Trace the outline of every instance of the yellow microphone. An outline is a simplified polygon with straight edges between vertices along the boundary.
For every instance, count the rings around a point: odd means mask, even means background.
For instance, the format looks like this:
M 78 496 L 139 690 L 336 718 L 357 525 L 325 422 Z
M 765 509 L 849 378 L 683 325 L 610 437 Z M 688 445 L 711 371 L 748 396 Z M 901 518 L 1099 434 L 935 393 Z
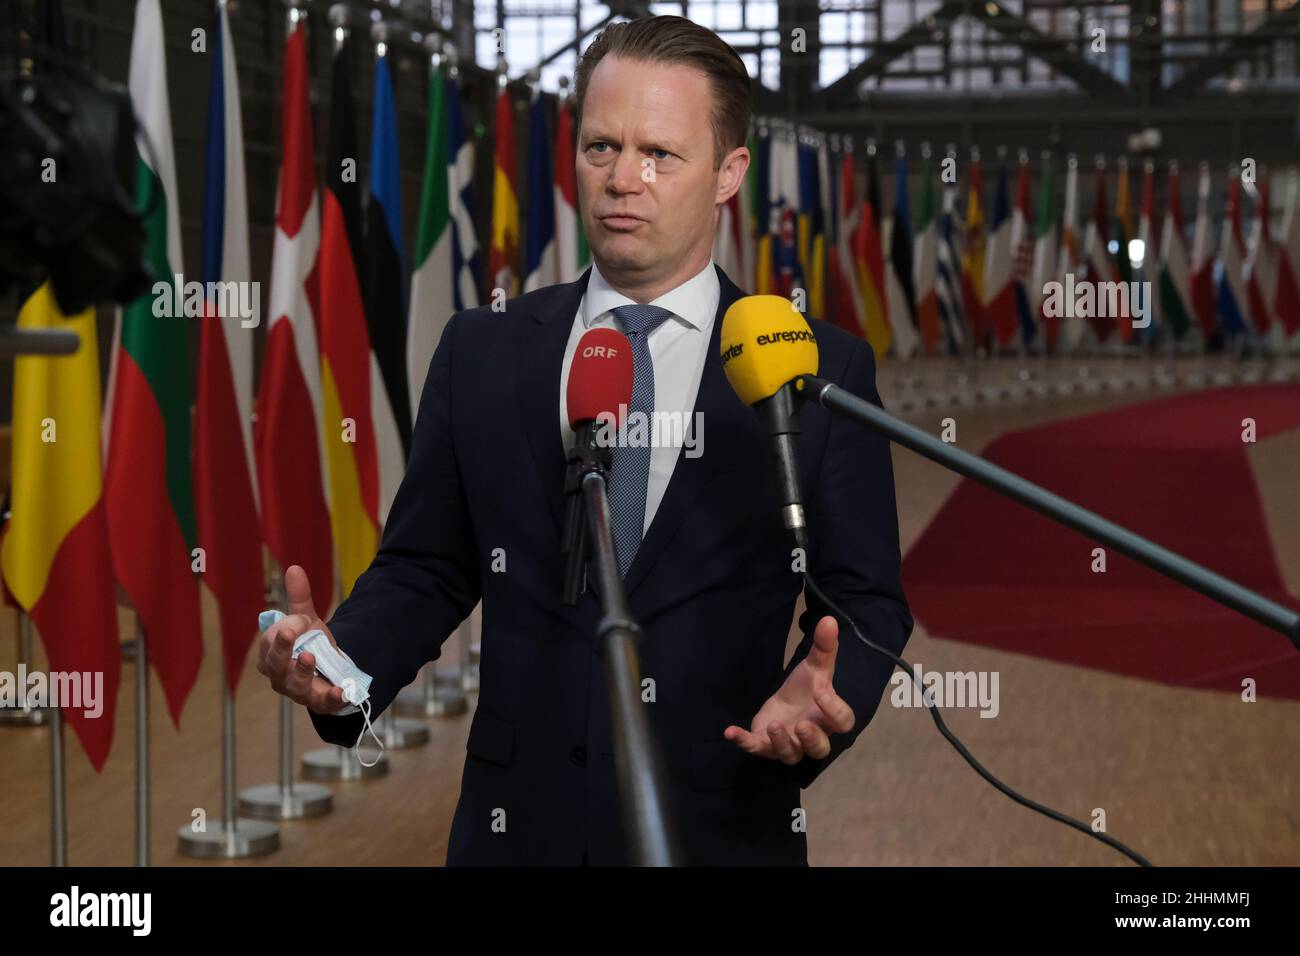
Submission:
M 724 316 L 720 336 L 721 357 L 725 374 L 732 387 L 745 404 L 753 405 L 776 394 L 782 387 L 800 375 L 815 375 L 818 370 L 818 351 L 815 337 L 805 318 L 788 299 L 774 295 L 753 295 L 741 298 L 731 305 Z
M 818 370 L 818 351 L 815 336 L 802 314 L 787 299 L 772 295 L 753 295 L 736 300 L 725 313 L 720 333 L 721 358 L 727 379 L 742 401 L 754 408 L 771 439 L 778 474 L 784 526 L 793 533 L 797 545 L 807 551 L 808 540 L 799 482 L 795 440 L 800 430 L 792 381 L 802 375 L 815 375 Z

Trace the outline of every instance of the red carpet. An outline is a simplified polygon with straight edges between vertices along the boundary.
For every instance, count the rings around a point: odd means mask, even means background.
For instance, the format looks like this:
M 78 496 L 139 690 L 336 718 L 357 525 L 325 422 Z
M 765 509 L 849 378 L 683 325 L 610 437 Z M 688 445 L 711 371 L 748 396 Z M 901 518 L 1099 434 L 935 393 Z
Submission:
M 915 615 L 932 635 L 1181 686 L 1240 691 L 1243 677 L 1255 678 L 1258 696 L 1300 699 L 1300 653 L 1282 636 L 1108 548 L 1105 574 L 1091 572 L 1093 541 L 965 478 L 903 560 L 904 587 Z M 982 456 L 1290 608 L 1298 605 L 1283 586 L 1242 435 L 1242 418 L 1255 419 L 1258 441 L 1300 426 L 1300 386 L 1272 385 L 1211 390 L 1158 400 L 1006 434 L 985 449 Z

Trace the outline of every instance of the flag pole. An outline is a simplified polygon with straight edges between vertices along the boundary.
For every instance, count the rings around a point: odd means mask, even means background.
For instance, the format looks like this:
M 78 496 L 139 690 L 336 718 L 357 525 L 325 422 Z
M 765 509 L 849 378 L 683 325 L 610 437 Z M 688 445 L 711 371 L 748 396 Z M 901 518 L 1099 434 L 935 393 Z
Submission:
M 279 782 L 259 785 L 238 792 L 238 812 L 241 817 L 263 820 L 283 820 L 312 818 L 325 815 L 333 811 L 332 791 L 318 784 L 293 782 L 293 704 L 288 698 L 277 695 L 279 702 L 279 731 L 280 741 Z M 283 608 L 287 613 L 287 598 L 283 582 L 283 575 L 276 569 L 267 596 L 267 606 Z
M 51 866 L 64 868 L 67 864 L 66 785 L 62 713 L 58 706 L 51 707 L 50 762 Z
M 149 795 L 149 664 L 147 643 L 138 613 L 135 613 L 136 681 L 136 843 L 135 866 L 146 867 L 150 865 L 149 823 L 150 819 Z
M 13 707 L 0 707 L 0 725 L 15 726 L 35 726 L 44 724 L 57 709 L 31 705 L 25 679 L 18 690 L 22 696 L 22 703 Z M 33 643 L 32 636 L 33 623 L 30 617 L 19 607 L 16 612 L 18 628 L 18 640 L 16 673 L 25 672 L 32 662 Z

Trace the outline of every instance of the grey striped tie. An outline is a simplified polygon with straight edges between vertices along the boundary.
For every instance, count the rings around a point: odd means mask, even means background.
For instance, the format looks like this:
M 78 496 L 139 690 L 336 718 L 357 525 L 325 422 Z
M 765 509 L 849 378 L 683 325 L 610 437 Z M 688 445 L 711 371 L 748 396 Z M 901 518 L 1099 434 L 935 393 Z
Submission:
M 648 442 L 644 446 L 628 447 L 620 442 L 612 450 L 612 464 L 609 485 L 609 497 L 614 544 L 621 575 L 625 576 L 639 548 L 644 530 L 651 451 Z M 626 305 L 611 310 L 632 345 L 634 379 L 629 413 L 644 413 L 647 421 L 646 436 L 651 438 L 654 433 L 655 390 L 653 365 L 648 343 L 648 334 L 673 315 L 669 310 L 649 305 Z

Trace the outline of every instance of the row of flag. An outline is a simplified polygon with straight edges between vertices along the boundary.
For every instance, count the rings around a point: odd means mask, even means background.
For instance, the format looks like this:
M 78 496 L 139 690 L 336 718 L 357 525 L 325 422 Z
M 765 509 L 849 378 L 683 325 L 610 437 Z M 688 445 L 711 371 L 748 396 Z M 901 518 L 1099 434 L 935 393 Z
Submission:
M 219 611 L 225 684 L 234 693 L 264 600 L 263 546 L 282 568 L 296 562 L 307 569 L 317 610 L 326 613 L 371 562 L 404 467 L 425 373 L 442 328 L 453 312 L 478 305 L 480 294 L 471 189 L 473 150 L 464 133 L 456 69 L 433 69 L 429 80 L 426 155 L 413 258 L 407 260 L 400 192 L 396 114 L 386 48 L 377 45 L 368 182 L 358 175 L 353 41 L 346 30 L 334 30 L 326 176 L 317 184 L 304 12 L 290 8 L 284 56 L 282 136 L 265 348 L 260 380 L 254 390 L 253 331 L 240 316 L 220 314 L 214 284 L 252 281 L 238 72 L 225 2 L 214 6 L 203 191 L 201 278 L 208 295 L 200 322 L 159 314 L 152 293 L 124 306 L 115 328 L 102 421 L 94 310 L 65 317 L 46 283 L 21 305 L 21 328 L 65 328 L 78 333 L 83 345 L 73 357 L 20 356 L 15 365 L 11 507 L 0 556 L 7 596 L 32 616 L 53 670 L 103 672 L 106 704 L 97 720 L 72 707 L 64 713 L 97 770 L 111 748 L 121 665 L 116 600 L 129 600 L 176 726 L 203 660 L 199 588 L 206 586 Z M 184 263 L 160 0 L 137 0 L 127 85 L 138 123 L 135 178 L 139 207 L 147 210 L 146 265 L 155 278 L 178 287 Z M 64 51 L 59 3 L 45 6 L 55 50 Z M 198 381 L 190 376 L 190 334 L 199 336 Z
M 429 360 L 450 315 L 502 293 L 507 296 L 579 277 L 590 259 L 577 210 L 573 110 L 562 98 L 551 137 L 541 96 L 532 89 L 526 135 L 527 181 L 517 180 L 514 108 L 502 75 L 496 96 L 491 215 L 484 255 L 474 220 L 474 142 L 465 133 L 457 69 L 434 56 L 428 82 L 425 158 L 413 249 L 407 254 L 400 194 L 395 104 L 386 48 L 377 44 L 368 180 L 358 176 L 352 39 L 346 30 L 335 31 L 324 182 L 317 183 L 304 12 L 291 7 L 284 53 L 282 140 L 262 375 L 254 388 L 253 331 L 209 301 L 199 323 L 157 314 L 153 295 L 125 306 L 116 325 L 102 420 L 94 312 L 61 315 L 47 283 L 23 302 L 19 326 L 75 330 L 84 344 L 72 358 L 22 356 L 15 361 L 11 511 L 0 552 L 5 588 L 38 627 L 53 671 L 102 671 L 107 701 L 100 719 L 69 708 L 66 717 L 98 770 L 109 755 L 121 666 L 115 601 L 122 593 L 134 610 L 175 724 L 197 679 L 202 656 L 200 588 L 206 586 L 219 611 L 225 682 L 234 693 L 264 599 L 263 546 L 278 565 L 302 564 L 322 614 L 347 594 L 372 559 L 405 464 Z M 1008 168 L 1000 166 L 987 226 L 979 157 L 967 164 L 964 208 L 956 187 L 923 152 L 921 200 L 913 220 L 904 155 L 896 157 L 892 210 L 885 215 L 876 152 L 869 148 L 861 197 L 853 152 L 781 124 L 760 122 L 750 140 L 752 164 L 742 189 L 721 209 L 714 258 L 747 291 L 807 296 L 806 309 L 866 338 L 881 357 L 1063 340 L 1087 332 L 1045 314 L 1043 286 L 1075 270 L 1095 278 L 1124 278 L 1129 230 L 1127 176 L 1122 174 L 1113 220 L 1099 167 L 1092 215 L 1078 240 L 1078 164 L 1068 164 L 1063 215 L 1054 216 L 1050 163 L 1044 163 L 1037 218 L 1032 214 L 1029 164 L 1020 162 L 1013 202 Z M 1300 234 L 1295 175 L 1278 235 L 1260 218 L 1249 244 L 1243 239 L 1241 182 L 1229 182 L 1226 224 L 1217 265 L 1209 233 L 1209 173 L 1201 169 L 1194 246 L 1186 249 L 1176 170 L 1171 168 L 1165 221 L 1156 242 L 1153 171 L 1147 167 L 1138 230 L 1148 249 L 1141 272 L 1159 285 L 1160 322 L 1174 332 L 1295 330 Z M 226 5 L 215 5 L 203 188 L 201 278 L 206 283 L 250 282 L 252 273 L 237 70 Z M 146 262 L 156 278 L 179 282 L 183 256 L 160 0 L 137 0 L 127 85 L 140 126 L 136 154 L 137 200 L 148 212 Z M 189 336 L 199 336 L 198 381 L 190 381 Z M 42 7 L 51 24 L 60 22 L 58 2 Z M 521 228 L 520 185 L 527 186 L 528 210 Z M 1267 210 L 1266 176 L 1256 206 Z
M 879 153 L 868 144 L 865 196 L 856 199 L 857 169 L 852 147 L 787 124 L 762 121 L 749 143 L 751 164 L 745 185 L 721 212 L 714 258 L 747 292 L 806 295 L 806 310 L 869 340 L 878 357 L 974 350 L 1072 350 L 1110 344 L 1140 344 L 1162 334 L 1175 343 L 1250 336 L 1279 347 L 1300 329 L 1300 175 L 1292 168 L 1280 229 L 1273 230 L 1269 174 L 1259 169 L 1257 184 L 1241 174 L 1254 164 L 1229 169 L 1224 198 L 1223 224 L 1216 249 L 1210 212 L 1211 178 L 1208 163 L 1198 170 L 1196 218 L 1190 248 L 1181 205 L 1180 170 L 1175 162 L 1167 167 L 1163 222 L 1156 218 L 1156 166 L 1145 162 L 1137 230 L 1133 228 L 1127 161 L 1118 161 L 1114 209 L 1108 202 L 1108 169 L 1097 160 L 1089 219 L 1080 225 L 1079 165 L 1072 155 L 1067 161 L 1063 209 L 1057 214 L 1052 157 L 1044 155 L 1035 202 L 1030 162 L 1023 150 L 1014 171 L 999 162 L 988 211 L 978 149 L 959 171 L 953 151 L 936 168 L 927 145 L 922 148 L 920 205 L 913 217 L 909 193 L 909 165 L 900 143 L 895 160 L 892 210 L 882 208 Z M 1101 282 L 1150 282 L 1151 297 L 1142 319 L 1134 319 L 1135 303 L 1124 298 L 1121 315 L 1094 315 L 1046 292 L 1054 282 L 1070 290 Z M 1248 239 L 1242 201 L 1249 190 L 1254 192 L 1254 221 Z M 1130 256 L 1134 238 L 1143 251 L 1136 266 Z M 965 179 L 965 201 L 960 207 L 958 179 Z

